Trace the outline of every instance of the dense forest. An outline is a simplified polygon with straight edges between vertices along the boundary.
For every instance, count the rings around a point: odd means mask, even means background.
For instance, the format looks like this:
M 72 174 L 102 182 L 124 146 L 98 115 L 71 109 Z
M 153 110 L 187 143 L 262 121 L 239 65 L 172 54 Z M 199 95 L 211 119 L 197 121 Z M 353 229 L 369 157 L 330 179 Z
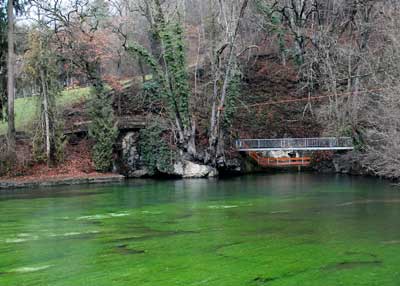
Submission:
M 395 0 L 92 0 L 0 0 L 0 177 L 66 175 L 96 172 L 119 172 L 128 176 L 187 175 L 210 176 L 237 168 L 245 159 L 233 149 L 237 138 L 271 138 L 323 136 L 347 136 L 353 139 L 356 150 L 345 154 L 320 153 L 319 157 L 331 162 L 338 156 L 347 164 L 346 171 L 395 179 L 400 178 L 400 102 L 398 98 L 400 67 L 400 3 Z

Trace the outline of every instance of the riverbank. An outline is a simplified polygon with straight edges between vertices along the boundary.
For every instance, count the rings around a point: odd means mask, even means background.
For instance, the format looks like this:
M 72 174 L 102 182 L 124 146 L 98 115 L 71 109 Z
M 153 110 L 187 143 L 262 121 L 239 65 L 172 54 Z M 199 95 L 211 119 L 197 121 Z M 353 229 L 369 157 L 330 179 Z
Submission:
M 160 178 L 204 178 L 218 176 L 222 178 L 237 176 L 241 176 L 260 173 L 270 174 L 281 173 L 290 173 L 292 170 L 297 172 L 297 168 L 284 168 L 280 169 L 272 168 L 266 169 L 259 166 L 248 157 L 244 157 L 240 160 L 233 162 L 232 160 L 227 168 L 216 171 L 214 176 L 209 176 L 205 169 L 209 168 L 206 166 L 191 164 L 187 169 L 185 175 L 181 172 L 177 172 L 169 174 L 159 173 L 158 175 L 133 177 L 124 175 L 119 173 L 101 173 L 97 172 L 92 168 L 84 170 L 78 165 L 83 163 L 77 160 L 71 161 L 68 168 L 50 168 L 45 165 L 36 166 L 31 169 L 30 175 L 12 175 L 4 177 L 0 177 L 0 189 L 15 189 L 47 187 L 86 184 L 95 184 L 119 182 L 132 178 L 151 178 L 155 179 Z M 347 173 L 335 171 L 332 162 L 326 166 L 319 165 L 320 170 L 317 168 L 302 168 L 302 170 L 318 173 Z
M 26 177 L 18 178 L 0 179 L 0 189 L 14 189 L 29 188 L 48 187 L 69 185 L 90 184 L 110 183 L 115 182 L 121 182 L 125 180 L 125 177 L 121 175 L 109 173 L 107 174 L 94 173 L 94 174 L 81 175 L 72 177 L 67 175 L 44 178 Z
M 29 148 L 22 144 L 18 144 L 18 157 L 16 166 L 9 167 L 10 171 L 4 174 L 4 176 L 0 176 L 0 189 L 10 189 L 31 188 L 69 185 L 108 183 L 124 181 L 125 177 L 119 174 L 111 173 L 99 173 L 94 168 L 90 153 L 90 145 L 85 139 L 74 145 L 68 144 L 66 150 L 66 157 L 63 163 L 57 166 L 49 166 L 44 163 L 34 163 L 32 159 L 28 157 L 27 153 Z M 28 163 L 22 164 L 24 155 L 29 158 Z
M 192 163 L 184 168 L 182 167 L 170 174 L 159 173 L 151 176 L 145 172 L 140 176 L 129 176 L 129 174 L 119 173 L 100 173 L 95 171 L 89 155 L 90 153 L 86 144 L 78 144 L 80 148 L 76 148 L 73 158 L 67 161 L 67 163 L 55 168 L 51 168 L 44 164 L 36 165 L 29 169 L 29 174 L 16 172 L 6 177 L 0 177 L 0 189 L 14 189 L 29 188 L 48 187 L 68 185 L 111 183 L 116 182 L 120 182 L 130 178 L 144 178 L 148 177 L 155 178 L 204 178 L 209 177 L 210 172 L 209 167 Z M 339 154 L 315 158 L 314 166 L 307 168 L 302 168 L 302 170 L 318 173 L 344 174 L 360 176 L 373 176 L 361 167 L 358 161 L 354 159 L 354 154 L 350 153 Z M 226 168 L 218 170 L 211 173 L 221 177 L 240 176 L 249 174 L 262 173 L 270 174 L 291 172 L 291 168 L 286 168 L 278 169 L 272 168 L 266 169 L 259 166 L 249 157 L 244 156 L 235 160 L 229 160 Z M 293 171 L 298 172 L 296 167 Z

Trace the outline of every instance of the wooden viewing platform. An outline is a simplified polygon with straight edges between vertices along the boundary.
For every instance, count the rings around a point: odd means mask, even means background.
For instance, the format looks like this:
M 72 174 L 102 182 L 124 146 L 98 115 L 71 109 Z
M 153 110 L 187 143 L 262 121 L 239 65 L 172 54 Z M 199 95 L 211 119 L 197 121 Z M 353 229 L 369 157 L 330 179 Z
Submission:
M 236 141 L 236 147 L 238 151 L 246 151 L 244 152 L 253 151 L 302 151 L 300 150 L 308 151 L 331 150 L 353 150 L 354 148 L 352 138 L 348 137 L 323 137 L 319 138 L 294 138 L 272 139 L 240 139 Z
M 236 141 L 236 147 L 238 151 L 247 152 L 249 156 L 255 160 L 261 167 L 272 167 L 311 166 L 311 157 L 302 156 L 300 157 L 280 157 L 276 158 L 271 156 L 267 157 L 261 154 L 265 152 L 281 151 L 285 152 L 304 151 L 312 152 L 313 151 L 353 150 L 354 148 L 352 139 L 348 137 L 325 137 L 323 138 L 294 138 L 272 139 L 240 139 Z

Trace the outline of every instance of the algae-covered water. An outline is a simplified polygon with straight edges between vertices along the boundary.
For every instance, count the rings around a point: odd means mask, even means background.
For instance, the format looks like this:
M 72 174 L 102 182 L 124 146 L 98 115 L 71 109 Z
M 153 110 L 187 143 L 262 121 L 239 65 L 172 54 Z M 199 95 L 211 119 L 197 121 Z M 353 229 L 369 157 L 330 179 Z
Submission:
M 89 187 L 85 186 L 0 194 L 0 286 L 46 285 L 91 286 L 132 285 L 136 286 L 201 285 L 223 286 L 284 285 L 352 286 L 357 285 L 400 285 L 400 190 L 386 182 L 372 179 L 304 174 L 281 174 L 243 177 L 224 180 L 136 181 L 121 185 Z

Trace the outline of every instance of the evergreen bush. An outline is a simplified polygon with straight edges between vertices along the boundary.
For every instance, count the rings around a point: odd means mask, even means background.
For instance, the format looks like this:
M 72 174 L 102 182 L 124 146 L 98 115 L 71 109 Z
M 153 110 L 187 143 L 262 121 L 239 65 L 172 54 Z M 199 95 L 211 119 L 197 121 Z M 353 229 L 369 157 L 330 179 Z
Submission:
M 94 86 L 94 97 L 91 103 L 90 114 L 92 122 L 89 127 L 89 135 L 95 142 L 92 151 L 92 156 L 96 170 L 102 172 L 110 171 L 112 167 L 113 155 L 113 148 L 118 135 L 118 129 L 116 125 L 112 104 L 112 98 L 107 93 L 103 85 Z

